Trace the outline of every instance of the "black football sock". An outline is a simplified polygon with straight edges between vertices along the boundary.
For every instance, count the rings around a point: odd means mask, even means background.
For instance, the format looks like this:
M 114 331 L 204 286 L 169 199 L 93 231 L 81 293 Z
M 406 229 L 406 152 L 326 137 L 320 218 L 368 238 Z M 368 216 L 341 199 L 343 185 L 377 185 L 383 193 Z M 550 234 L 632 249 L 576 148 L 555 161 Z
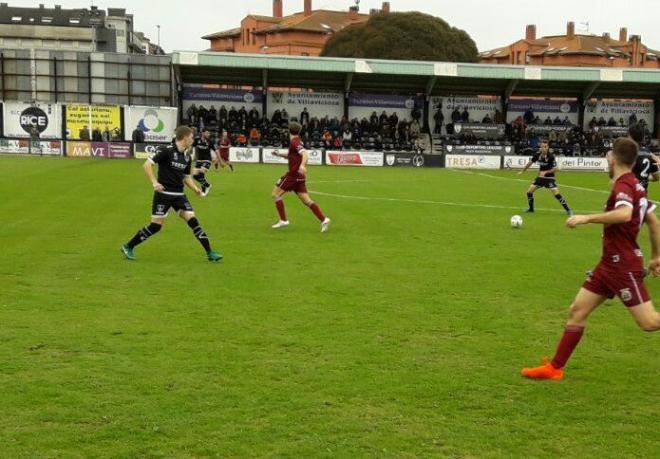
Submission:
M 154 223 L 150 223 L 148 226 L 141 229 L 137 233 L 126 245 L 131 249 L 135 247 L 157 233 L 161 230 L 162 226 L 161 224 Z
M 206 178 L 205 174 L 201 173 L 194 175 L 193 178 L 205 188 L 209 186 L 209 184 Z
M 200 225 L 196 217 L 194 217 L 187 222 L 187 224 L 192 230 L 196 238 L 208 253 L 211 249 L 210 243 L 206 234 Z
M 533 193 L 527 193 L 528 207 L 530 211 L 534 211 L 534 197 Z
M 556 194 L 555 197 L 566 211 L 569 211 L 570 209 L 566 201 L 561 194 Z

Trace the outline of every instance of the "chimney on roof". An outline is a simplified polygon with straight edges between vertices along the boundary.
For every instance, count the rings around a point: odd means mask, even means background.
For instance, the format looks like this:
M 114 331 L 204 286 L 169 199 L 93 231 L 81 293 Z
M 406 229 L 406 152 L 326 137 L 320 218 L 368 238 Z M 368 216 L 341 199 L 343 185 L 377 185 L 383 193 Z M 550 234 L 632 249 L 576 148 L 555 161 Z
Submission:
M 572 39 L 575 38 L 575 23 L 573 22 L 568 22 L 567 27 L 567 31 L 566 35 L 568 39 Z
M 619 40 L 619 41 L 623 42 L 627 42 L 628 33 L 627 28 L 624 27 L 620 29 Z
M 530 24 L 532 25 L 527 25 L 526 30 L 526 40 L 536 40 L 536 25 Z
M 283 16 L 283 0 L 273 0 L 273 17 L 278 18 L 282 18 Z
M 312 0 L 305 0 L 304 3 L 304 15 L 306 16 L 310 16 L 312 13 Z
M 357 20 L 359 16 L 359 7 L 355 6 L 353 6 L 349 8 L 349 19 L 352 20 Z
M 390 2 L 388 1 L 382 3 L 382 13 L 385 14 L 389 14 L 391 10 Z

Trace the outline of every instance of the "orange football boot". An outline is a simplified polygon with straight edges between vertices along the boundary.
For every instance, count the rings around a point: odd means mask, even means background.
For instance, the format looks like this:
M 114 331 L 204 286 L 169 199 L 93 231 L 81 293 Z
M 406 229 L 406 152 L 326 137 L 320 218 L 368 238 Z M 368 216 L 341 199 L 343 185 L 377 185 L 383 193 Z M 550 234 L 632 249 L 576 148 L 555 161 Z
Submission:
M 537 367 L 533 368 L 524 368 L 521 373 L 525 377 L 533 379 L 539 379 L 562 380 L 564 373 L 563 369 L 558 369 L 554 367 L 549 363 L 547 358 L 544 358 L 542 366 Z

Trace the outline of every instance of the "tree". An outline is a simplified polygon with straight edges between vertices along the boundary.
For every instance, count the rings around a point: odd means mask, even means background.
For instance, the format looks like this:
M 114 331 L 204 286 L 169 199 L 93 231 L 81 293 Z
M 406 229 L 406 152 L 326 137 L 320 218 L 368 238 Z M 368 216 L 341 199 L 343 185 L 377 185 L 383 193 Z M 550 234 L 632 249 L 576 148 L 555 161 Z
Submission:
M 375 59 L 412 60 L 462 62 L 478 62 L 478 51 L 474 42 L 466 32 L 451 26 L 440 18 L 417 12 L 376 14 L 365 23 L 350 26 L 334 34 L 325 45 L 321 55 L 327 57 L 368 58 Z

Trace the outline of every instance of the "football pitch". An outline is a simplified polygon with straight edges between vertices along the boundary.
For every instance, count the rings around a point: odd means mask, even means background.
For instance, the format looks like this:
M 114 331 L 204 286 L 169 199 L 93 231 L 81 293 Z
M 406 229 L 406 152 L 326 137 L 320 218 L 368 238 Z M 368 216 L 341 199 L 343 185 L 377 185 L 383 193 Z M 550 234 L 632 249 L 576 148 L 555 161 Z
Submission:
M 545 189 L 537 191 L 537 213 L 525 218 L 523 229 L 512 230 L 508 219 L 526 206 L 525 191 L 534 173 L 521 177 L 509 171 L 479 173 L 437 169 L 309 167 L 308 188 L 334 225 L 322 235 L 316 218 L 291 194 L 284 199 L 292 226 L 276 232 L 269 227 L 278 218 L 269 193 L 284 166 L 237 165 L 236 172 L 209 173 L 213 189 L 205 200 L 187 193 L 214 247 L 226 256 L 221 264 L 210 264 L 188 227 L 171 212 L 163 231 L 136 249 L 137 262 L 126 261 L 118 248 L 149 221 L 152 192 L 138 161 L 2 157 L 0 248 L 0 458 L 67 457 L 183 458 L 204 457 L 451 457 L 460 458 L 539 457 L 657 457 L 660 453 L 660 334 L 643 334 L 618 301 L 607 302 L 592 318 L 561 382 L 525 380 L 519 370 L 553 354 L 572 298 L 600 256 L 601 227 L 594 225 L 568 231 L 561 207 Z M 569 204 L 578 212 L 600 211 L 607 197 L 608 179 L 605 173 L 561 173 L 557 180 Z M 650 295 L 660 301 L 660 281 L 648 280 Z M 648 255 L 648 232 L 643 229 L 639 241 Z M 652 183 L 651 198 L 660 196 Z

